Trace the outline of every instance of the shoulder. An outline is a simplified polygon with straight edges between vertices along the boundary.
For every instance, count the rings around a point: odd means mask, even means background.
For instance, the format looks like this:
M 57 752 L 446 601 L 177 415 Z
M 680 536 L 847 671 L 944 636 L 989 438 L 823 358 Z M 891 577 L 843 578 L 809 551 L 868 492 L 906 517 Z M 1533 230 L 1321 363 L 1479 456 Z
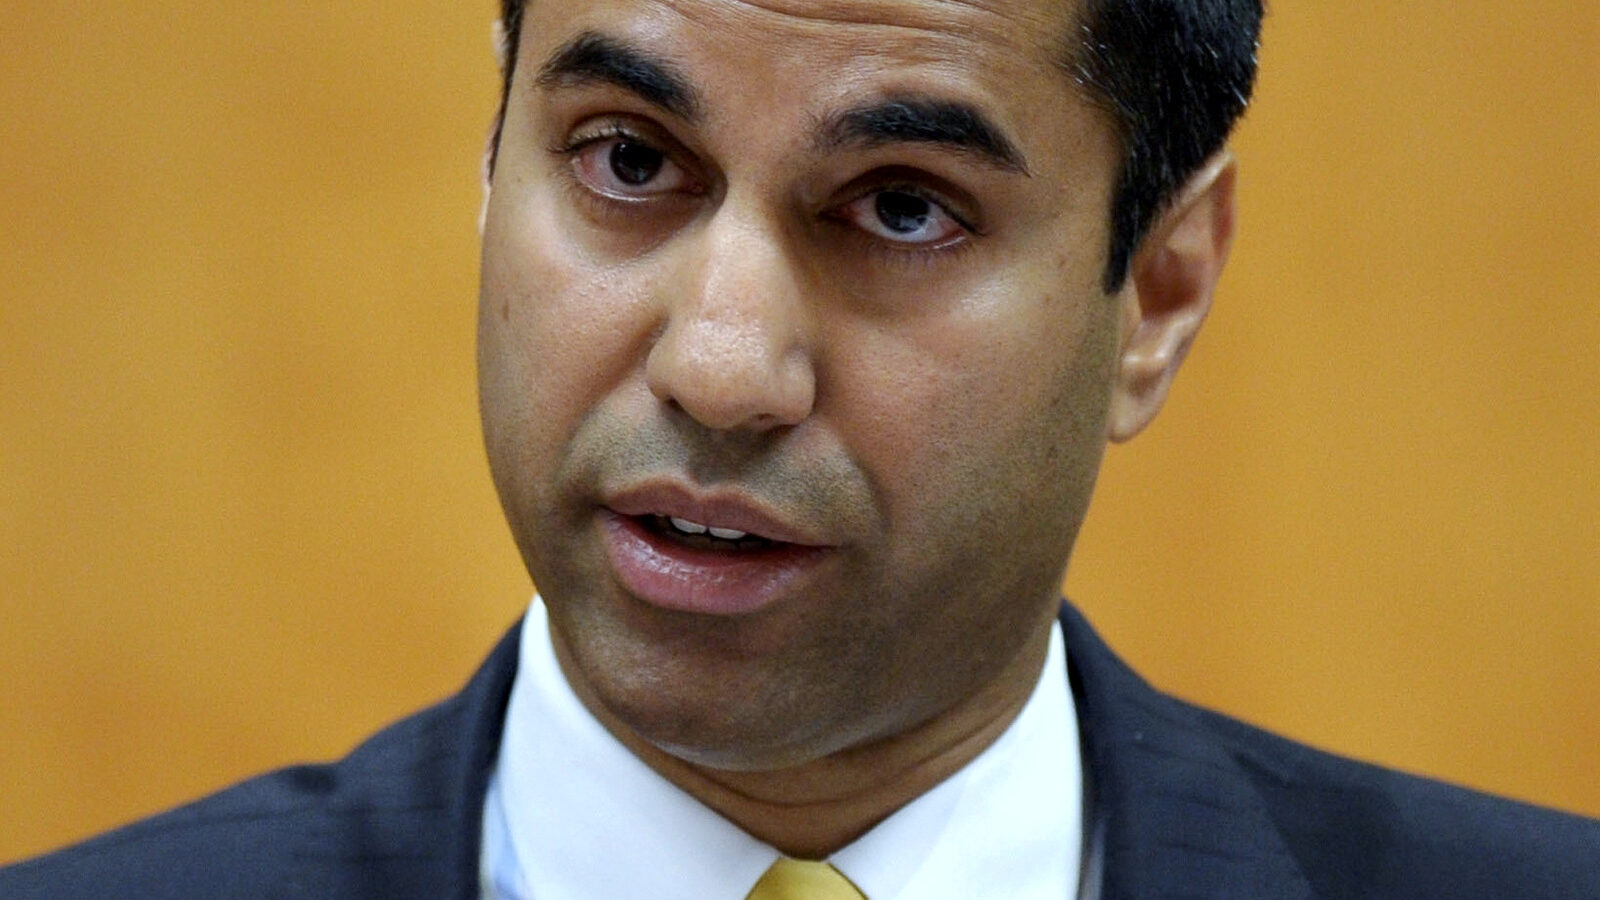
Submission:
M 1270 867 L 1276 889 L 1241 891 L 1237 895 L 1414 898 L 1450 897 L 1585 900 L 1600 898 L 1600 821 L 1521 803 L 1327 753 L 1173 697 L 1150 686 L 1107 647 L 1080 612 L 1064 605 L 1061 620 L 1068 646 L 1068 666 L 1085 752 L 1111 852 L 1134 862 L 1114 874 L 1123 881 L 1161 884 L 1161 890 L 1133 890 L 1133 896 L 1182 891 L 1195 896 L 1212 896 L 1195 887 L 1197 879 L 1223 884 L 1260 883 L 1261 872 Z M 1163 880 L 1149 873 L 1181 873 Z
M 497 750 L 505 697 L 515 667 L 515 628 L 461 694 L 383 729 L 335 764 L 293 766 L 248 780 L 206 798 L 59 851 L 0 870 L 0 896 L 10 900 L 119 896 L 172 900 L 180 898 L 429 897 L 471 896 L 466 887 L 476 888 L 476 859 L 483 790 Z
M 1511 800 L 1322 752 L 1220 714 L 1172 701 L 1191 711 L 1198 726 L 1213 734 L 1252 781 L 1268 812 L 1312 883 L 1328 896 L 1422 896 L 1584 898 L 1600 897 L 1600 821 Z
M 295 766 L 248 780 L 211 796 L 0 872 L 0 894 L 10 899 L 94 896 L 115 888 L 115 894 L 152 898 L 227 897 L 285 897 L 326 895 L 328 872 L 338 870 L 318 862 L 359 855 L 368 828 L 384 828 L 400 838 L 420 820 L 439 813 L 438 800 L 399 785 L 415 778 L 392 769 L 408 765 L 402 748 L 413 732 L 429 728 L 439 715 L 434 710 L 385 730 L 338 764 Z M 304 883 L 312 872 L 319 883 L 314 886 Z

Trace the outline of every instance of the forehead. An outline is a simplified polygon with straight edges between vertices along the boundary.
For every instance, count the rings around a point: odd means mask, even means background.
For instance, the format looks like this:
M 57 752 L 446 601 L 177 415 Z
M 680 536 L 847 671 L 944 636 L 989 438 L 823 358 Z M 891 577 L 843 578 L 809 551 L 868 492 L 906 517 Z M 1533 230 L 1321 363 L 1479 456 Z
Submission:
M 658 7 L 698 21 L 755 28 L 772 28 L 816 36 L 838 35 L 871 36 L 886 40 L 937 41 L 952 37 L 962 44 L 986 44 L 1013 50 L 1044 50 L 1059 43 L 1070 0 L 652 0 L 615 4 L 603 0 L 594 6 Z
M 1033 170 L 1058 187 L 1097 174 L 1115 132 L 1099 107 L 1086 100 L 1065 66 L 1075 7 L 1073 0 L 531 0 L 521 28 L 518 70 L 525 85 L 575 35 L 591 33 L 619 40 L 665 62 L 687 79 L 704 104 L 709 121 L 732 126 L 748 151 L 776 131 L 804 131 L 841 110 L 887 97 L 920 96 L 971 107 L 999 126 L 1029 158 L 1042 157 L 1058 163 Z
M 528 0 L 523 19 L 546 23 L 581 12 L 609 13 L 619 11 L 641 17 L 666 11 L 702 23 L 750 27 L 832 31 L 842 28 L 911 33 L 904 36 L 928 38 L 940 35 L 960 35 L 1017 48 L 1058 43 L 1076 0 Z
M 764 77 L 764 83 L 780 87 L 783 79 L 833 85 L 842 93 L 858 87 L 866 79 L 956 83 L 1001 95 L 1020 86 L 1057 91 L 1073 86 L 1062 65 L 1071 28 L 1069 0 L 530 0 L 522 26 L 522 64 L 538 65 L 545 51 L 581 30 L 593 30 L 679 56 L 699 79 Z M 746 81 L 747 90 L 761 85 Z

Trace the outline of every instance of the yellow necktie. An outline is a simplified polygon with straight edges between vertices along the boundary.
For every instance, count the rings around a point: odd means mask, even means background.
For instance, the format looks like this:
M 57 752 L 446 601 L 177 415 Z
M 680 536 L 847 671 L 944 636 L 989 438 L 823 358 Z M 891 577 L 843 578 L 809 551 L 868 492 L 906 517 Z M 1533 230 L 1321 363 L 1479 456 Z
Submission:
M 748 894 L 746 900 L 867 900 L 863 894 L 829 863 L 779 858 L 764 874 Z

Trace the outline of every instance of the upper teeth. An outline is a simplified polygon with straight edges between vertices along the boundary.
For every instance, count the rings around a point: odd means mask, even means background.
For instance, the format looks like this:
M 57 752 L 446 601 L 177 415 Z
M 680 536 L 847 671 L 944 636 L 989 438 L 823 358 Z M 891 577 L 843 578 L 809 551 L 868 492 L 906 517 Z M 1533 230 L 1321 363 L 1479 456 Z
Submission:
M 684 519 L 676 517 L 671 517 L 670 522 L 677 529 L 686 533 L 695 535 L 704 534 L 708 531 L 707 526 Z
M 687 534 L 696 535 L 709 534 L 714 537 L 726 540 L 739 540 L 748 536 L 747 532 L 712 526 L 708 526 L 678 517 L 670 517 L 669 520 L 673 527 Z

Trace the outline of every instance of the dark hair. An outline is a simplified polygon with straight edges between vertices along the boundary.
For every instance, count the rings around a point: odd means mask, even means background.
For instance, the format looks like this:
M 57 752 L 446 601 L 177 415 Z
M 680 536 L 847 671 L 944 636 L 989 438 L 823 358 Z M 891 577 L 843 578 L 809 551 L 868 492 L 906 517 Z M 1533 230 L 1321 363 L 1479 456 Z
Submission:
M 1064 64 L 1073 77 L 1111 116 L 1122 143 L 1123 159 L 1110 209 L 1111 237 L 1102 283 L 1107 293 L 1123 284 L 1134 252 L 1159 213 L 1193 172 L 1221 147 L 1250 100 L 1257 64 L 1257 50 L 1263 9 L 1261 0 L 1077 0 L 1082 6 Z M 506 42 L 501 103 L 493 144 L 496 151 L 513 75 L 525 0 L 500 0 Z
M 1078 39 L 1070 54 L 1067 67 L 1082 86 L 1112 114 L 1122 141 L 1123 159 L 1111 208 L 1111 239 L 1103 285 L 1109 293 L 1122 285 L 1135 250 L 1158 215 L 1193 172 L 1222 147 L 1233 125 L 1249 103 L 1257 65 L 1257 51 L 1263 10 L 1261 0 L 1082 0 Z

